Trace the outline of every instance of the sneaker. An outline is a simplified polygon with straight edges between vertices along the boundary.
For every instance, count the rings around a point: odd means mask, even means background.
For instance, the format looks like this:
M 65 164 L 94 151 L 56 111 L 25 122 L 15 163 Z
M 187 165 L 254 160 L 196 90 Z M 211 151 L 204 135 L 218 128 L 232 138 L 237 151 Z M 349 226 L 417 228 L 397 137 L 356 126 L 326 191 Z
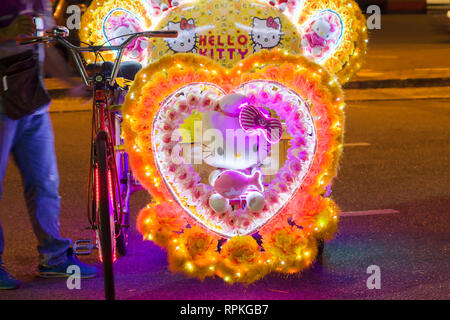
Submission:
M 68 268 L 75 265 L 80 268 L 80 278 L 92 278 L 96 276 L 99 270 L 96 267 L 88 265 L 82 262 L 78 259 L 76 255 L 75 256 L 71 247 L 67 252 L 68 259 L 62 264 L 57 266 L 43 267 L 45 266 L 39 266 L 38 271 L 38 276 L 45 278 L 57 278 L 68 277 L 74 274 L 72 272 L 68 272 Z
M 16 289 L 20 286 L 20 282 L 7 272 L 2 263 L 0 261 L 0 289 L 8 290 L 11 289 Z

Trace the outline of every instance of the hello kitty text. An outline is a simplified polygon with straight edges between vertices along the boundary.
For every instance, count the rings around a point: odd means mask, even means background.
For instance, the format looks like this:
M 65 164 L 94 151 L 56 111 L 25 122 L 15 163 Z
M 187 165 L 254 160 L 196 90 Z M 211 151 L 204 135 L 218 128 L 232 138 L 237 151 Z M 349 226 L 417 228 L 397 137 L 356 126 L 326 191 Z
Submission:
M 178 38 L 174 39 L 165 39 L 170 49 L 175 53 L 180 52 L 184 52 L 197 53 L 215 59 L 232 59 L 236 57 L 243 59 L 248 55 L 263 49 L 270 49 L 279 45 L 282 39 L 282 27 L 280 17 L 269 17 L 265 19 L 254 17 L 250 29 L 250 34 L 229 35 L 207 34 L 198 34 L 194 19 L 187 19 L 183 18 L 178 22 L 170 21 L 167 26 L 167 30 L 176 30 L 179 34 Z M 253 52 L 247 48 L 248 42 L 252 40 Z

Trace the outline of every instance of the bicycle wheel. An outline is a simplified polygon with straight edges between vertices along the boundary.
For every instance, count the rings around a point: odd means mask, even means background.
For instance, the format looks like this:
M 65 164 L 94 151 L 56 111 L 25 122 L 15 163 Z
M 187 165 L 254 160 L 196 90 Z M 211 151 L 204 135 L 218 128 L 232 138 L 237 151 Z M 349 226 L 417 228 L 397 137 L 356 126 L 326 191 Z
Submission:
M 112 181 L 110 168 L 108 164 L 108 138 L 106 132 L 102 131 L 97 134 L 95 141 L 95 180 L 94 184 L 95 196 L 98 212 L 98 222 L 99 248 L 103 265 L 105 295 L 105 299 L 109 300 L 113 300 L 115 296 L 113 263 L 115 254 L 114 246 L 115 242 L 114 211 L 114 207 L 111 202 L 112 192 Z

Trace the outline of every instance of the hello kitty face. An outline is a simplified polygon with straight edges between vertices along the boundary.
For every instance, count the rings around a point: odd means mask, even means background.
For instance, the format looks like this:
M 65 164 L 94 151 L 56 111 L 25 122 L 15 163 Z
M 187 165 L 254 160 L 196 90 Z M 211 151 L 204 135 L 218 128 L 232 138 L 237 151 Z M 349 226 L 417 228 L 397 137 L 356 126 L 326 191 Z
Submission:
M 254 50 L 256 52 L 262 49 L 267 48 L 265 49 L 273 48 L 279 44 L 281 40 L 282 36 L 282 28 L 281 21 L 279 17 L 274 18 L 270 17 L 266 19 L 260 19 L 254 16 L 253 20 L 253 24 L 251 34 Z
M 137 18 L 133 17 L 128 14 L 118 15 L 120 16 L 111 15 L 105 24 L 105 35 L 110 42 L 112 46 L 120 45 L 129 38 L 129 35 L 134 33 L 143 31 L 142 27 L 141 27 Z M 145 51 L 148 46 L 148 41 L 145 37 L 141 37 L 133 40 L 127 47 L 125 53 L 125 61 L 128 57 L 133 60 L 145 60 Z
M 187 20 L 183 18 L 180 22 L 176 23 L 171 21 L 168 22 L 167 30 L 178 31 L 178 37 L 165 39 L 169 47 L 174 53 L 181 52 L 187 53 L 188 52 L 197 53 L 196 46 L 197 35 L 195 29 L 195 24 L 193 19 Z
M 121 45 L 124 41 L 128 39 L 128 35 L 141 31 L 142 31 L 138 21 L 132 17 L 126 14 L 117 16 L 111 14 L 105 23 L 105 35 L 110 41 L 112 45 Z
M 329 23 L 326 19 L 322 18 L 320 18 L 314 22 L 312 26 L 312 30 L 320 37 L 323 39 L 328 40 L 332 39 L 333 35 L 334 35 L 335 29 L 333 25 Z
M 202 117 L 204 130 L 203 141 L 203 160 L 209 165 L 217 168 L 241 170 L 260 165 L 270 152 L 270 145 L 261 132 L 251 133 L 245 133 L 241 128 L 238 117 L 227 116 L 220 112 L 205 112 Z

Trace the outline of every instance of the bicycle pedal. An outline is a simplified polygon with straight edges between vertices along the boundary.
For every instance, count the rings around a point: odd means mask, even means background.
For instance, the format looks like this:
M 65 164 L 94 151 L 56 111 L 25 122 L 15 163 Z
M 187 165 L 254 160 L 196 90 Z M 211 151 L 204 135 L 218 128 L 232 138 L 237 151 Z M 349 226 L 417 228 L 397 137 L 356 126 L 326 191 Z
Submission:
M 72 247 L 75 255 L 89 255 L 91 254 L 94 247 L 91 240 L 87 239 L 83 239 L 79 240 L 76 240 L 73 245 Z

